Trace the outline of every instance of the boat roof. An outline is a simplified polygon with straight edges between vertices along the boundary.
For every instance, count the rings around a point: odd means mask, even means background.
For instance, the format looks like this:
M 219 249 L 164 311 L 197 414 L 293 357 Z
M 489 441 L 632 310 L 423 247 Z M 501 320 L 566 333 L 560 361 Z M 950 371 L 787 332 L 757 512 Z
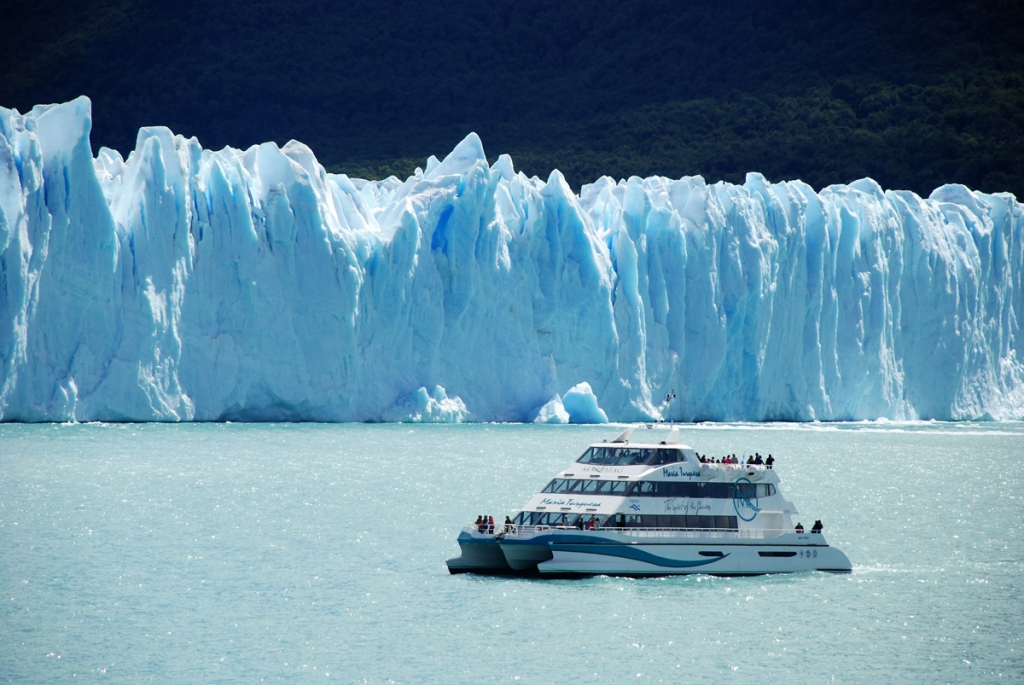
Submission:
M 668 426 L 660 424 L 652 424 L 640 426 L 631 426 L 627 428 L 610 442 L 593 443 L 591 447 L 625 446 L 651 448 L 670 448 L 688 450 L 693 448 L 679 442 L 679 430 L 677 426 Z M 632 433 L 639 428 L 648 430 L 669 429 L 668 435 L 664 440 L 638 441 L 630 441 Z

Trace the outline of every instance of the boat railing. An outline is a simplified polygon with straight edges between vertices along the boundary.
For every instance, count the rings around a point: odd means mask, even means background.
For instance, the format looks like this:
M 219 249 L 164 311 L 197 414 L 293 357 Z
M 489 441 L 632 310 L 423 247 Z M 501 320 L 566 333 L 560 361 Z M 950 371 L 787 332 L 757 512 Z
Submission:
M 559 532 L 569 532 L 582 534 L 613 533 L 641 538 L 656 538 L 660 537 L 687 538 L 756 539 L 768 539 L 795 532 L 793 528 L 779 529 L 731 529 L 709 528 L 656 528 L 604 527 L 593 530 L 585 529 L 581 530 L 571 526 L 527 526 L 514 524 L 508 527 L 496 526 L 494 532 L 495 536 L 527 536 L 546 531 Z M 475 524 L 465 527 L 468 532 L 479 532 Z

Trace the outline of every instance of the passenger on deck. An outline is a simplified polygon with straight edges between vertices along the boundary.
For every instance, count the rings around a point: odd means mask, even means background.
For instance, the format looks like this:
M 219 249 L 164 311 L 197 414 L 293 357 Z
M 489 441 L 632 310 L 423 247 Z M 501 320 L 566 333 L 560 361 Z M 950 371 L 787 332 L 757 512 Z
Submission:
M 797 534 L 802 534 L 804 531 L 804 527 L 803 529 L 802 523 L 798 522 L 795 527 L 795 530 Z
M 584 520 L 582 515 L 577 518 L 577 519 L 575 523 L 575 527 L 579 530 L 583 530 L 584 528 Z
M 513 527 L 513 523 L 509 516 L 506 514 L 504 525 L 504 533 L 510 533 Z
M 763 460 L 760 454 L 758 453 L 755 459 L 755 464 L 758 465 L 763 465 Z
M 493 534 L 494 532 L 495 526 L 495 522 L 493 517 L 489 515 L 488 520 L 488 534 Z
M 816 520 L 811 529 L 811 533 L 821 534 L 823 528 L 823 524 L 820 520 Z
M 753 465 L 754 463 L 754 457 L 750 456 L 748 456 L 746 463 L 748 465 Z
M 775 460 L 771 454 L 770 453 L 765 461 L 765 464 L 769 470 L 773 468 L 773 464 Z
M 587 529 L 592 531 L 595 530 L 595 526 L 596 520 L 594 516 L 591 516 L 587 524 Z
M 479 516 L 476 520 L 474 525 L 478 528 L 478 532 L 482 533 L 484 532 L 483 525 L 483 516 Z

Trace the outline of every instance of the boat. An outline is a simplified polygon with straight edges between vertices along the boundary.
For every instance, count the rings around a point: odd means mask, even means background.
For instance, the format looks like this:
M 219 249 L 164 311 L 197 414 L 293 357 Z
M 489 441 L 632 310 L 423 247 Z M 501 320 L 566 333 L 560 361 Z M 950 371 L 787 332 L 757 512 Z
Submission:
M 679 442 L 679 427 L 671 427 L 665 440 L 632 441 L 634 430 L 661 426 L 629 427 L 610 442 L 591 444 L 580 458 L 554 477 L 508 524 L 466 526 L 457 537 L 462 555 L 446 562 L 450 573 L 568 577 L 603 575 L 636 577 L 693 574 L 736 576 L 817 571 L 843 573 L 853 570 L 848 556 L 828 544 L 819 522 L 808 532 L 793 523 L 798 508 L 781 494 L 777 469 L 766 463 L 719 463 L 702 459 L 694 449 Z

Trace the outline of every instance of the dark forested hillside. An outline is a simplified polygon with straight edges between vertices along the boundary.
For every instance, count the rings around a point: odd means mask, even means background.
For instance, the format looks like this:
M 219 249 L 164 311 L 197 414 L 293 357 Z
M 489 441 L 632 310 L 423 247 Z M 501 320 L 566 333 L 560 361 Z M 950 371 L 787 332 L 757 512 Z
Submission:
M 308 143 L 328 169 L 362 176 L 407 175 L 430 154 L 444 155 L 470 130 L 481 134 L 489 154 L 511 153 L 519 169 L 543 176 L 557 166 L 576 187 L 601 176 L 702 174 L 707 180 L 741 181 L 746 171 L 758 170 L 773 180 L 801 178 L 817 187 L 871 175 L 884 186 L 926 193 L 944 182 L 960 182 L 981 190 L 1024 192 L 1024 2 L 974 0 L 955 5 L 919 1 L 898 3 L 845 0 L 746 2 L 451 0 L 444 2 L 291 0 L 287 2 L 143 2 L 139 0 L 39 0 L 0 7 L 7 29 L 0 47 L 0 106 L 21 108 L 87 94 L 94 102 L 93 144 L 129 151 L 141 125 L 163 124 L 212 148 L 294 138 Z

